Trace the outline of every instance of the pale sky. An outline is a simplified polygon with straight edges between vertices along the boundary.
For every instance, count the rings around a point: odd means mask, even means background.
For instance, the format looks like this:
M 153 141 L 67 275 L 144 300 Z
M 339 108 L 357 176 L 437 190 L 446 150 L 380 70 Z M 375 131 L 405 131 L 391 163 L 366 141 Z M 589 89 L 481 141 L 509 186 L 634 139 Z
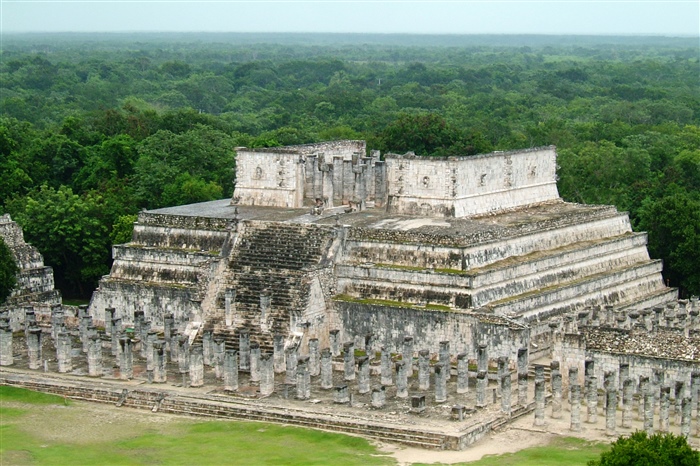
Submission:
M 645 35 L 700 36 L 700 0 L 600 0 L 596 1 L 558 0 L 459 1 L 455 0 L 409 1 L 355 1 L 333 0 L 303 1 L 234 1 L 220 0 L 188 1 L 154 0 L 139 1 L 117 0 L 0 0 L 0 32 L 128 32 L 133 31 L 156 32 L 320 32 L 449 34 L 546 34 Z

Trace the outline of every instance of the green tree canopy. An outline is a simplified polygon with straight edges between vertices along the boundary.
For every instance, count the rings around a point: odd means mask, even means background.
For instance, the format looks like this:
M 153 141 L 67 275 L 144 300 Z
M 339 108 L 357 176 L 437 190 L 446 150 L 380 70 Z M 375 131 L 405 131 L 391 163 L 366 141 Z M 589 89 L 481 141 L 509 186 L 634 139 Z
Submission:
M 5 302 L 16 284 L 16 273 L 19 271 L 13 255 L 3 238 L 0 237 L 0 304 Z
M 638 431 L 628 437 L 621 437 L 613 443 L 610 451 L 602 453 L 600 459 L 589 461 L 587 466 L 700 466 L 700 455 L 689 446 L 686 439 L 682 436 L 677 436 L 673 434 L 664 434 L 658 433 L 648 437 L 645 431 Z

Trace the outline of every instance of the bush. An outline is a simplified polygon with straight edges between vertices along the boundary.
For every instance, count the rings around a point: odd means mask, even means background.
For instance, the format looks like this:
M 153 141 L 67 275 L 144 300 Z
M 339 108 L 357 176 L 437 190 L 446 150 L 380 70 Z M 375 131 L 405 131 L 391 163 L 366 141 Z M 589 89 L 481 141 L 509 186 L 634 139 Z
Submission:
M 589 466 L 693 466 L 700 465 L 700 454 L 689 446 L 685 437 L 672 434 L 662 434 L 658 433 L 648 437 L 646 432 L 638 431 L 628 437 L 621 436 L 613 443 L 611 450 L 602 453 L 600 459 L 587 462 Z

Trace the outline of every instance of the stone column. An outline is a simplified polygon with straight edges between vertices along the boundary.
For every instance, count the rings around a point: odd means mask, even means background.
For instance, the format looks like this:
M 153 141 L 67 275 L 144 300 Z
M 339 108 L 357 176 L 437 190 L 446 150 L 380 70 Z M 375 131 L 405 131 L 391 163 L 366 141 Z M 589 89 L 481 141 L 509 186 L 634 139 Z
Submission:
M 79 325 L 80 333 L 80 338 L 82 345 L 82 353 L 88 353 L 89 342 L 88 329 L 92 324 L 92 316 L 88 315 L 83 315 L 80 319 Z
M 552 394 L 552 406 L 551 417 L 554 419 L 560 419 L 562 416 L 562 375 L 558 368 L 554 370 L 554 360 L 552 366 L 551 380 Z
M 626 378 L 623 382 L 623 401 L 622 424 L 622 428 L 631 428 L 632 414 L 632 405 L 634 386 L 634 381 L 630 378 Z
M 662 369 L 652 368 L 652 388 L 654 395 L 655 400 L 658 401 L 660 398 L 660 388 L 664 385 L 665 381 L 665 373 Z
M 225 349 L 223 368 L 224 390 L 229 391 L 234 391 L 238 389 L 238 352 L 233 349 Z
M 29 328 L 36 326 L 36 315 L 33 309 L 31 308 L 27 308 L 29 309 L 25 309 L 25 318 L 24 325 L 25 337 L 27 336 Z
M 168 347 L 170 354 L 170 361 L 174 363 L 178 363 L 180 358 L 179 351 L 179 341 L 180 335 L 177 329 L 173 328 L 171 332 L 171 335 Z
M 541 426 L 545 424 L 544 411 L 545 413 L 545 380 L 535 379 L 535 409 L 534 426 Z
M 350 402 L 348 386 L 346 385 L 339 385 L 334 387 L 334 403 L 341 404 L 345 404 Z
M 510 417 L 511 411 L 511 375 L 509 371 L 507 373 L 502 376 L 501 385 L 502 389 L 501 400 L 501 411 Z
M 273 354 L 265 352 L 260 355 L 260 381 L 259 388 L 261 396 L 270 396 L 274 391 L 275 376 L 274 367 Z
M 458 394 L 463 394 L 468 392 L 468 360 L 467 353 L 459 353 L 457 356 L 457 390 L 456 390 Z
M 540 380 L 545 381 L 545 366 L 541 364 L 537 364 L 534 366 L 535 374 L 535 380 Z
M 63 373 L 72 372 L 72 357 L 71 353 L 72 349 L 71 341 L 71 337 L 68 333 L 62 332 L 57 333 L 56 347 L 56 351 L 58 363 L 58 372 Z
M 502 377 L 508 370 L 509 362 L 507 357 L 502 356 L 497 359 L 497 392 L 500 397 L 502 390 Z
M 275 334 L 273 338 L 273 347 L 274 369 L 274 373 L 281 373 L 285 372 L 286 368 L 285 355 L 285 340 L 284 335 L 280 334 Z
M 617 378 L 615 372 L 611 371 L 606 371 L 604 375 L 604 384 L 606 399 L 605 413 L 606 417 L 606 435 L 611 436 L 616 436 L 616 413 L 618 401 L 617 396 L 617 390 L 614 383 L 616 378 Z
M 676 381 L 674 387 L 674 395 L 675 407 L 674 412 L 675 416 L 674 423 L 676 425 L 680 425 L 682 409 L 682 400 L 685 395 L 685 382 L 681 381 Z
M 669 418 L 670 396 L 670 387 L 666 386 L 662 386 L 660 392 L 659 419 L 659 431 L 666 434 L 669 430 Z
M 113 321 L 116 315 L 116 309 L 109 307 L 105 309 L 105 315 L 104 319 L 105 327 L 105 333 L 111 336 L 113 331 Z
M 337 330 L 330 330 L 329 335 L 329 340 L 332 357 L 336 357 L 340 356 L 341 352 L 340 337 L 339 332 L 341 331 Z
M 344 366 L 344 380 L 349 381 L 355 380 L 355 366 L 354 343 L 352 342 L 347 342 L 343 344 Z
M 435 382 L 435 403 L 442 403 L 447 401 L 447 391 L 446 384 L 447 380 L 446 371 L 448 370 L 443 363 L 438 363 L 434 366 Z
M 330 348 L 324 348 L 321 352 L 320 361 L 321 359 L 321 389 L 330 389 L 333 387 L 332 364 L 332 354 Z
M 358 393 L 363 394 L 370 392 L 370 371 L 369 358 L 366 356 L 362 356 L 357 359 L 358 369 Z
M 653 426 L 653 418 L 654 414 L 653 399 L 653 393 L 647 388 L 643 393 L 644 424 L 644 429 L 648 435 L 653 435 L 654 431 Z
M 700 391 L 700 371 L 693 371 L 691 374 L 690 391 L 691 389 L 691 398 L 692 412 L 694 417 L 697 417 L 698 411 L 698 403 Z
M 577 383 L 569 386 L 571 398 L 571 413 L 570 430 L 574 432 L 580 432 L 581 430 L 580 410 L 581 406 L 581 386 Z
M 248 329 L 241 329 L 239 333 L 239 369 L 243 371 L 250 371 L 250 337 Z
M 296 371 L 296 399 L 305 400 L 310 398 L 310 376 L 308 366 L 309 356 L 303 356 L 298 359 L 298 363 Z
M 396 382 L 397 392 L 396 396 L 400 398 L 404 398 L 408 397 L 407 369 L 406 367 L 407 365 L 405 359 L 400 361 L 396 362 Z
M 204 385 L 204 372 L 203 349 L 202 343 L 194 343 L 190 349 L 190 367 L 189 365 L 190 383 L 190 387 L 200 387 Z
M 428 350 L 420 350 L 418 358 L 418 374 L 419 390 L 429 390 L 430 386 L 430 355 Z
M 260 362 L 261 352 L 259 343 L 255 342 L 250 343 L 250 382 L 260 382 Z
M 623 388 L 623 383 L 625 379 L 629 378 L 630 371 L 630 367 L 629 363 L 620 363 L 619 368 L 618 391 L 621 391 Z
M 225 338 L 221 336 L 217 336 L 214 339 L 213 349 L 214 347 L 213 361 L 215 369 L 215 377 L 220 380 L 223 379 L 223 362 L 226 349 L 225 346 Z
M 680 431 L 681 435 L 687 439 L 690 434 L 691 408 L 691 401 L 689 397 L 684 397 L 682 400 L 681 410 L 682 409 L 681 423 L 681 427 Z
M 145 345 L 146 356 L 147 364 L 146 362 L 147 371 L 152 374 L 154 369 L 153 360 L 154 353 L 153 350 L 153 345 L 156 340 L 158 336 L 157 332 L 153 331 L 148 331 L 146 336 Z M 143 347 L 143 341 L 142 344 Z
M 189 372 L 190 360 L 189 339 L 187 335 L 180 335 L 178 339 L 178 365 L 179 371 L 183 377 L 183 386 L 187 386 L 186 376 Z
M 527 348 L 519 348 L 517 354 L 518 386 L 518 404 L 525 407 L 527 404 L 528 372 L 528 352 Z
M 319 339 L 313 338 L 308 341 L 309 355 L 309 367 L 310 375 L 314 377 L 319 375 L 320 373 L 319 345 Z
M 40 327 L 36 326 L 29 327 L 27 337 L 28 359 L 29 368 L 34 370 L 42 368 L 42 331 Z
M 444 367 L 444 377 L 447 382 L 451 379 L 451 364 L 450 341 L 441 341 L 439 344 L 439 354 L 438 352 L 439 361 Z
M 598 398 L 597 381 L 597 377 L 591 375 L 588 379 L 587 402 L 587 423 L 595 424 L 597 421 L 597 410 Z
M 371 394 L 371 406 L 374 408 L 379 409 L 384 407 L 386 402 L 385 387 L 383 384 L 382 386 L 378 386 L 373 388 Z
M 124 380 L 133 379 L 133 362 L 132 341 L 130 337 L 122 337 L 119 339 L 120 351 L 120 378 Z M 113 332 L 116 332 L 117 327 L 113 327 Z
M 579 385 L 579 381 L 578 378 L 579 375 L 579 371 L 578 367 L 572 366 L 573 367 L 569 367 L 568 379 L 568 383 L 569 387 L 573 386 L 574 385 Z M 571 402 L 571 394 L 569 392 L 568 398 L 570 404 Z M 579 386 L 579 390 L 580 390 L 580 386 Z
M 100 377 L 103 375 L 102 354 L 102 338 L 97 334 L 92 334 L 89 339 L 87 359 L 88 365 L 88 375 L 91 377 Z
M 484 344 L 479 344 L 477 351 L 477 371 L 480 372 L 485 371 L 483 372 L 488 372 L 488 361 L 487 346 Z
M 143 331 L 143 324 L 145 320 L 145 311 L 135 310 L 134 313 L 133 322 L 134 336 L 141 341 L 140 352 L 142 358 L 146 357 L 145 348 L 145 333 L 147 333 Z M 134 345 L 134 350 L 136 349 L 136 345 Z
M 118 356 L 120 347 L 119 339 L 122 331 L 122 322 L 121 318 L 112 318 L 111 333 L 111 341 L 112 345 L 111 348 L 112 352 L 112 356 Z
M 406 368 L 407 376 L 410 377 L 413 375 L 413 362 L 414 344 L 413 337 L 407 336 L 404 337 L 402 354 L 402 358 L 406 363 Z
M 0 366 L 8 366 L 12 365 L 14 361 L 13 356 L 13 333 L 10 324 L 7 320 L 2 320 L 0 323 Z
M 298 361 L 296 348 L 292 347 L 285 348 L 285 358 L 286 366 L 285 379 L 285 383 L 290 384 L 296 383 L 296 376 Z
M 213 346 L 213 329 L 203 329 L 202 334 L 203 360 L 204 365 L 208 366 L 212 366 Z
M 584 393 L 584 398 L 588 404 L 588 391 L 590 387 L 590 378 L 595 375 L 595 362 L 591 359 L 586 359 L 584 362 L 584 387 L 583 385 Z
M 168 353 L 172 352 L 171 351 L 171 342 L 175 325 L 175 321 L 173 313 L 169 313 L 164 316 L 163 324 L 165 347 L 164 347 L 166 354 L 166 363 L 167 361 Z
M 389 386 L 393 385 L 392 363 L 391 358 L 391 354 L 388 348 L 382 345 L 380 359 L 381 381 L 382 386 Z
M 153 353 L 153 383 L 167 383 L 166 361 L 165 342 L 164 340 L 157 340 L 152 343 Z
M 56 341 L 58 333 L 63 331 L 65 319 L 64 311 L 61 305 L 51 306 L 51 318 L 52 328 L 51 326 L 52 334 L 52 338 Z
M 486 406 L 486 390 L 488 382 L 487 373 L 486 371 L 477 371 L 476 388 L 476 408 L 482 408 Z

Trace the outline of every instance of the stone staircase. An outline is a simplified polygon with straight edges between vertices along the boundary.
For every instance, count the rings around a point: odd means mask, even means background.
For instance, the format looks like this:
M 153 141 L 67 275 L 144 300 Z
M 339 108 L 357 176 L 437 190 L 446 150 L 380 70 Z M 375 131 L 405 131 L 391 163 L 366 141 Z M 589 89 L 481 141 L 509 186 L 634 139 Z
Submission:
M 309 303 L 312 276 L 320 270 L 333 265 L 327 256 L 337 232 L 336 228 L 305 224 L 252 221 L 246 221 L 239 225 L 238 237 L 227 260 L 227 268 L 221 277 L 213 309 L 205 310 L 207 317 L 205 328 L 213 329 L 214 336 L 220 335 L 226 339 L 226 348 L 238 348 L 240 331 L 245 328 L 249 331 L 252 341 L 259 343 L 262 351 L 272 351 L 273 335 L 282 333 L 287 339 L 293 333 L 302 331 L 302 316 Z M 225 316 L 225 290 L 235 290 L 235 296 L 232 301 L 233 325 L 227 327 Z

